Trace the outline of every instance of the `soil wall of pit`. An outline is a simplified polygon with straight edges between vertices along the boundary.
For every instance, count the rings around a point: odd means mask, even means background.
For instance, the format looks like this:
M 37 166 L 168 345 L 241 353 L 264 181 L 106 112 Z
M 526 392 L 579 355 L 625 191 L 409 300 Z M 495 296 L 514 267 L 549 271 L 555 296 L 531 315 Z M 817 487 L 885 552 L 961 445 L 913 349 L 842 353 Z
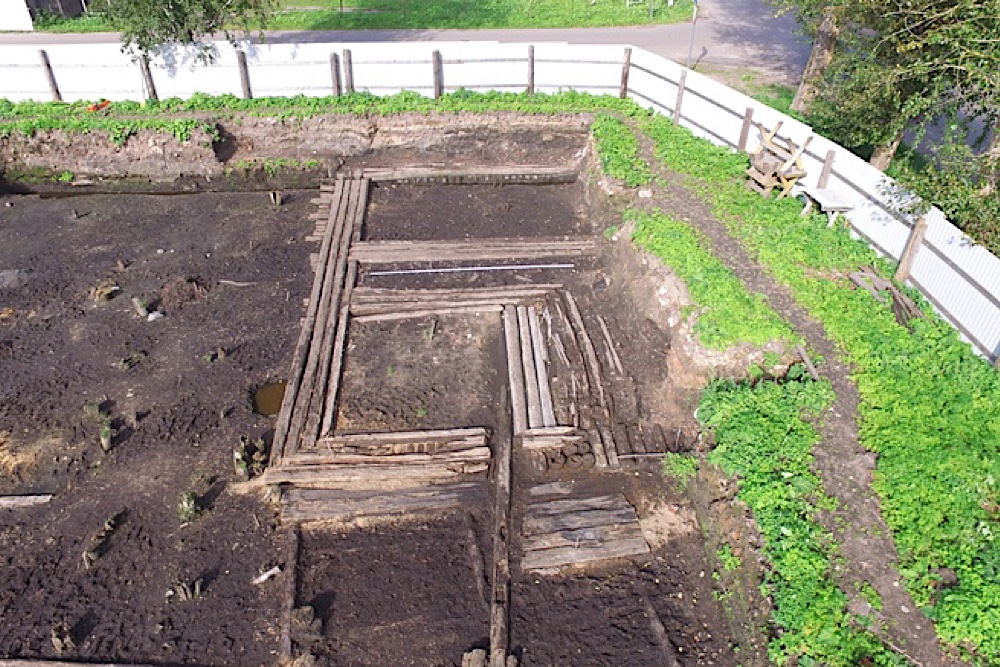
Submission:
M 84 133 L 50 130 L 0 138 L 0 161 L 7 180 L 52 178 L 70 171 L 75 179 L 90 177 L 109 179 L 146 178 L 155 181 L 171 181 L 182 177 L 219 178 L 230 165 L 269 160 L 313 161 L 335 168 L 348 159 L 364 157 L 375 166 L 392 154 L 392 162 L 410 153 L 423 165 L 453 167 L 495 164 L 497 155 L 504 155 L 507 162 L 548 166 L 580 160 L 592 118 L 588 116 L 532 116 L 499 113 L 487 114 L 453 114 L 413 114 L 376 118 L 347 115 L 328 115 L 305 118 L 283 118 L 263 116 L 243 116 L 217 121 L 205 119 L 216 128 L 217 137 L 204 130 L 197 130 L 184 142 L 169 134 L 143 129 L 116 146 L 104 132 Z

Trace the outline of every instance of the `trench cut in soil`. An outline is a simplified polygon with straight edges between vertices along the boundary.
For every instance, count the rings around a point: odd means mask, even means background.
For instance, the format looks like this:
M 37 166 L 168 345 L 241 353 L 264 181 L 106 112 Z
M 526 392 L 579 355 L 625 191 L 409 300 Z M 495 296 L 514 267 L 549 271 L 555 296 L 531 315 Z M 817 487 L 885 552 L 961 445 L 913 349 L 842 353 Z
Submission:
M 314 241 L 322 242 L 314 261 L 315 277 L 278 420 L 265 484 L 279 485 L 282 519 L 289 523 L 438 515 L 492 506 L 492 553 L 485 557 L 475 549 L 483 600 L 488 602 L 490 665 L 502 665 L 510 652 L 512 561 L 524 572 L 556 573 L 562 568 L 650 553 L 634 507 L 622 493 L 546 498 L 543 484 L 525 507 L 516 501 L 515 472 L 532 478 L 628 468 L 654 468 L 671 445 L 662 428 L 620 417 L 615 404 L 627 377 L 609 322 L 582 304 L 573 287 L 558 281 L 561 272 L 594 258 L 598 244 L 592 235 L 462 238 L 399 238 L 368 240 L 366 214 L 373 182 L 436 185 L 566 183 L 578 177 L 572 169 L 522 168 L 455 173 L 422 169 L 354 171 L 321 188 Z M 431 416 L 427 394 L 398 414 L 375 406 L 381 397 L 404 395 L 420 378 L 395 378 L 400 365 L 417 366 L 426 376 L 460 366 L 472 380 L 466 385 L 458 375 L 443 378 L 449 392 L 475 397 L 488 411 L 451 412 L 451 417 Z M 474 286 L 410 279 L 418 275 L 464 271 L 486 275 L 510 266 L 541 268 L 544 279 Z M 292 657 L 291 628 L 298 598 L 293 580 L 286 603 L 281 655 Z M 392 347 L 409 351 L 408 364 L 383 356 Z M 489 384 L 490 373 L 500 379 L 480 396 L 476 384 Z M 481 349 L 462 357 L 459 348 L 478 345 Z M 369 279 L 392 275 L 392 287 Z M 432 369 L 442 359 L 445 370 Z

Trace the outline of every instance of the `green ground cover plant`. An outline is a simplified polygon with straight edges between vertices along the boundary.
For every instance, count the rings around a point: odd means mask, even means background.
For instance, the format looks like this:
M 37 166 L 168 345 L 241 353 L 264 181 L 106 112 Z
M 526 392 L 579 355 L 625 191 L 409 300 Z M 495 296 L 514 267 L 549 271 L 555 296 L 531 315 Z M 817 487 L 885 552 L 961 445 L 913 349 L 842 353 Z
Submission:
M 982 658 L 988 664 L 1000 664 L 1000 472 L 1000 375 L 958 338 L 957 332 L 925 306 L 926 317 L 912 321 L 912 330 L 898 324 L 889 306 L 879 303 L 865 291 L 852 289 L 845 272 L 872 264 L 889 276 L 891 267 L 844 229 L 829 229 L 821 217 L 800 218 L 798 201 L 767 201 L 744 186 L 745 159 L 700 140 L 662 118 L 649 118 L 643 127 L 657 143 L 657 155 L 672 169 L 687 175 L 690 183 L 713 207 L 715 214 L 780 281 L 791 287 L 798 301 L 818 319 L 852 365 L 861 400 L 859 422 L 861 444 L 879 455 L 874 487 L 880 497 L 883 516 L 891 529 L 900 558 L 899 569 L 912 596 L 930 618 L 942 640 Z M 958 576 L 957 586 L 938 588 L 937 568 L 951 568 Z
M 648 184 L 652 176 L 648 163 L 640 154 L 639 142 L 631 128 L 618 118 L 605 113 L 598 113 L 591 128 L 604 173 L 613 178 L 624 181 L 629 187 L 633 187 Z
M 678 0 L 671 6 L 664 0 L 654 0 L 653 16 L 650 20 L 648 3 L 629 5 L 617 0 L 598 0 L 592 3 L 575 0 L 485 0 L 478 2 L 467 0 L 349 0 L 342 2 L 311 0 L 280 0 L 267 28 L 281 30 L 467 28 L 589 27 L 673 23 L 690 20 L 692 13 L 692 0 Z M 36 30 L 59 33 L 115 31 L 115 27 L 97 10 L 79 18 L 68 19 L 49 14 L 36 21 Z
M 631 208 L 625 214 L 625 219 L 635 225 L 633 241 L 640 247 L 664 261 L 687 286 L 691 299 L 699 309 L 694 329 L 700 341 L 709 348 L 724 349 L 743 343 L 758 346 L 777 340 L 793 343 L 798 340 L 789 327 L 774 311 L 761 295 L 749 293 L 736 275 L 711 253 L 709 241 L 685 223 L 677 221 L 662 211 L 646 212 Z
M 802 382 L 739 384 L 729 381 L 715 381 L 703 394 L 697 413 L 704 426 L 714 434 L 717 446 L 707 457 L 728 475 L 738 478 L 738 497 L 751 508 L 765 543 L 763 550 L 771 566 L 762 587 L 775 603 L 774 621 L 781 629 L 769 645 L 769 657 L 780 665 L 827 665 L 831 667 L 852 667 L 859 664 L 904 665 L 908 662 L 884 647 L 877 638 L 865 629 L 866 619 L 854 618 L 847 611 L 847 598 L 830 576 L 838 554 L 834 538 L 815 518 L 817 510 L 833 508 L 835 501 L 824 494 L 820 480 L 813 471 L 812 449 L 820 440 L 813 423 L 835 398 L 828 382 Z M 719 561 L 739 567 L 731 549 Z

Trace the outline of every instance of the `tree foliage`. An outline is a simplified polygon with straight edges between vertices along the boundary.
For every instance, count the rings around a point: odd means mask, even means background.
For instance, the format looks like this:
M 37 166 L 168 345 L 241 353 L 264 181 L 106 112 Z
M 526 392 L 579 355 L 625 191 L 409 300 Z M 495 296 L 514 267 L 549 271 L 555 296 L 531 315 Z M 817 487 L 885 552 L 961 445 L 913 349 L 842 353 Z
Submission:
M 208 58 L 211 54 L 204 42 L 217 33 L 231 41 L 265 27 L 274 10 L 273 0 L 102 0 L 101 10 L 121 34 L 126 48 L 145 54 L 153 53 L 165 46 L 180 45 L 191 45 L 198 47 L 201 57 Z

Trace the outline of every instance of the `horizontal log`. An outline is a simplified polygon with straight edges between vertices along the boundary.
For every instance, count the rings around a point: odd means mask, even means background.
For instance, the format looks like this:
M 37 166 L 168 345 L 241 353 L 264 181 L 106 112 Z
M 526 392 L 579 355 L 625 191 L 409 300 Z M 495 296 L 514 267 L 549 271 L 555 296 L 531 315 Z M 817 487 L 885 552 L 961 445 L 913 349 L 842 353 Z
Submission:
M 519 183 L 523 182 L 544 183 L 565 183 L 577 181 L 579 170 L 572 166 L 547 167 L 543 166 L 523 166 L 511 165 L 507 166 L 485 168 L 447 169 L 407 168 L 373 168 L 364 170 L 364 176 L 375 182 L 406 181 L 439 181 L 458 184 L 495 183 Z
M 400 320 L 441 315 L 501 312 L 504 306 L 498 304 L 483 304 L 481 305 L 440 307 L 435 309 L 430 309 L 362 315 L 353 318 L 353 321 L 359 323 Z
M 328 453 L 361 454 L 372 456 L 391 456 L 403 454 L 433 454 L 445 452 L 457 452 L 487 445 L 483 437 L 468 437 L 463 439 L 444 442 L 386 443 L 380 444 L 353 445 L 339 444 L 327 444 L 322 448 L 315 448 L 302 451 L 304 464 L 311 458 L 321 460 L 323 455 Z
M 0 667 L 153 667 L 147 664 L 125 663 L 115 663 L 71 662 L 55 660 L 33 659 L 0 659 Z
M 284 483 L 305 485 L 312 484 L 357 482 L 378 485 L 394 480 L 427 481 L 452 478 L 458 475 L 480 473 L 488 469 L 488 463 L 456 463 L 454 464 L 415 464 L 390 466 L 382 465 L 316 466 L 285 466 L 268 470 L 264 476 L 264 483 L 269 484 L 280 484 Z
M 554 495 L 567 495 L 573 491 L 574 482 L 558 481 L 539 485 L 532 487 L 528 490 L 529 495 L 534 497 Z
M 608 543 L 628 539 L 643 539 L 642 530 L 637 522 L 602 526 L 563 531 L 530 537 L 524 540 L 523 545 L 525 552 L 567 547 L 598 546 Z
M 374 303 L 435 301 L 453 299 L 458 300 L 477 299 L 509 296 L 507 295 L 528 296 L 537 294 L 544 295 L 563 286 L 560 284 L 531 284 L 481 288 L 437 289 L 404 289 L 398 290 L 385 288 L 357 287 L 352 294 L 352 303 Z
M 491 450 L 487 447 L 477 447 L 458 451 L 427 453 L 377 454 L 341 453 L 314 451 L 301 451 L 285 460 L 288 465 L 345 465 L 360 464 L 385 465 L 440 463 L 469 462 L 488 462 L 491 456 Z
M 596 243 L 593 239 L 573 240 L 562 238 L 537 238 L 532 240 L 516 239 L 483 239 L 472 242 L 468 241 L 371 241 L 354 244 L 351 250 L 351 259 L 364 263 L 407 263 L 433 261 L 506 260 L 577 256 L 591 254 L 596 251 Z
M 462 312 L 476 312 L 480 309 L 495 310 L 507 302 L 517 301 L 519 299 L 491 298 L 482 299 L 452 300 L 410 302 L 370 303 L 356 303 L 351 305 L 351 315 L 356 318 L 372 316 L 393 315 L 406 315 L 410 317 L 414 317 L 413 313 Z
M 282 519 L 296 521 L 334 519 L 350 520 L 355 518 L 452 509 L 484 501 L 486 488 L 481 484 L 455 484 L 423 489 L 394 491 L 389 493 L 383 491 L 349 492 L 329 489 L 289 489 L 282 498 Z
M 531 428 L 525 431 L 524 436 L 529 437 L 578 435 L 578 429 L 573 426 L 544 426 L 537 428 Z
M 522 447 L 526 450 L 533 451 L 549 449 L 557 449 L 569 444 L 574 444 L 584 441 L 583 436 L 543 436 L 527 437 L 522 440 Z
M 340 434 L 317 440 L 317 447 L 326 446 L 376 444 L 430 442 L 442 443 L 465 439 L 470 437 L 481 438 L 484 443 L 488 435 L 487 429 L 482 427 L 469 427 L 467 428 L 419 430 L 417 431 L 371 432 L 366 433 Z
M 553 515 L 536 516 L 529 514 L 525 517 L 523 524 L 523 535 L 528 536 L 566 530 L 579 529 L 611 524 L 633 522 L 637 521 L 635 510 L 630 507 L 626 509 L 602 509 Z
M 32 495 L 18 495 L 0 496 L 0 508 L 16 508 L 32 506 L 48 503 L 52 498 L 53 494 L 34 494 Z
M 649 546 L 642 537 L 638 538 L 620 540 L 599 545 L 574 547 L 567 547 L 527 552 L 522 560 L 522 570 L 526 571 L 547 569 L 583 563 L 642 554 L 649 552 Z
M 622 493 L 588 498 L 574 498 L 554 500 L 542 503 L 532 504 L 527 511 L 528 516 L 543 516 L 598 509 L 624 509 L 635 510 Z

